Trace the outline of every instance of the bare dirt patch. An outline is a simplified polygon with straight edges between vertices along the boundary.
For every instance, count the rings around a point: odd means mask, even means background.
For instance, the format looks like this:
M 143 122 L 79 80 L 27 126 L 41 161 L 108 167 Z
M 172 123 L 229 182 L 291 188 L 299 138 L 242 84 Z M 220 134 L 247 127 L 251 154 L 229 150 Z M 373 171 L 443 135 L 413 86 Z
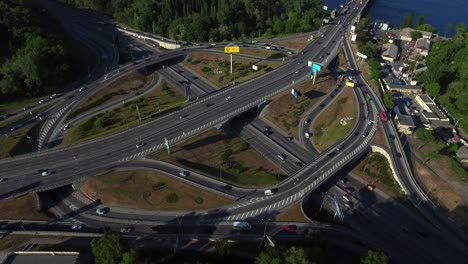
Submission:
M 336 143 L 352 131 L 357 121 L 357 108 L 355 99 L 352 89 L 345 88 L 345 90 L 317 117 L 312 127 L 313 134 L 312 138 L 315 145 L 320 151 L 323 151 Z
M 268 106 L 263 113 L 264 117 L 290 135 L 296 137 L 298 136 L 298 125 L 303 113 L 315 106 L 318 101 L 324 96 L 326 95 L 328 90 L 335 86 L 335 81 L 330 72 L 326 71 L 322 74 L 318 75 L 315 85 L 312 85 L 312 80 L 309 79 L 303 82 L 296 87 L 303 95 L 298 100 L 297 105 L 294 98 L 289 90 L 273 98 Z
M 294 204 L 288 208 L 282 211 L 277 215 L 275 217 L 275 221 L 280 222 L 310 222 L 303 214 L 301 208 L 301 203 L 296 203 Z
M 168 176 L 148 170 L 134 170 L 130 171 L 116 171 L 103 175 L 89 177 L 80 188 L 87 196 L 97 200 L 98 199 L 105 205 L 121 207 L 154 210 L 200 210 L 220 207 L 234 202 L 229 199 L 187 184 Z
M 382 129 L 380 123 L 379 126 L 377 128 L 376 132 L 371 141 L 371 145 L 375 145 L 379 146 L 383 148 L 388 148 L 388 144 L 386 139 L 383 134 Z M 377 122 L 381 122 L 380 120 Z
M 199 75 L 204 77 L 214 85 L 220 88 L 232 83 L 249 79 L 255 76 L 272 70 L 280 66 L 281 62 L 275 62 L 258 59 L 252 59 L 237 57 L 234 54 L 233 61 L 233 74 L 230 74 L 230 57 L 226 54 L 217 54 L 198 52 L 193 52 L 187 56 L 187 58 L 183 63 Z M 258 71 L 252 70 L 252 65 L 256 65 L 258 67 Z M 191 62 L 186 61 L 191 58 Z
M 165 152 L 161 152 L 153 155 L 153 158 L 162 160 L 183 166 L 217 179 L 223 181 L 239 186 L 246 187 L 262 187 L 276 184 L 286 176 L 275 166 L 271 162 L 249 147 L 249 145 L 238 136 L 224 133 L 221 131 L 212 129 L 198 136 L 188 140 L 171 148 L 171 156 Z
M 280 41 L 275 42 L 275 45 L 277 45 L 293 49 L 298 50 L 302 50 L 311 42 L 307 40 L 311 37 L 310 36 L 306 36 L 304 37 L 293 39 L 288 40 Z
M 38 211 L 36 205 L 36 199 L 34 194 L 28 194 L 20 197 L 2 200 L 0 200 L 0 218 L 5 219 L 13 219 L 36 220 L 42 220 L 46 221 L 55 219 L 51 215 Z

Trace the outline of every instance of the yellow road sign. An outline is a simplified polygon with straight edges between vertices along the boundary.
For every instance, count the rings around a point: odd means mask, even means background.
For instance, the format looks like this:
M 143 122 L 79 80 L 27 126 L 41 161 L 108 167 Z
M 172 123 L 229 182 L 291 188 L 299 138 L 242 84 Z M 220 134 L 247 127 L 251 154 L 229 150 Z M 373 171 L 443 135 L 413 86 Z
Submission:
M 355 84 L 352 82 L 346 82 L 346 86 L 350 87 L 354 87 Z
M 238 53 L 240 49 L 239 50 L 239 46 L 231 46 L 227 47 L 224 47 L 224 52 L 227 53 Z

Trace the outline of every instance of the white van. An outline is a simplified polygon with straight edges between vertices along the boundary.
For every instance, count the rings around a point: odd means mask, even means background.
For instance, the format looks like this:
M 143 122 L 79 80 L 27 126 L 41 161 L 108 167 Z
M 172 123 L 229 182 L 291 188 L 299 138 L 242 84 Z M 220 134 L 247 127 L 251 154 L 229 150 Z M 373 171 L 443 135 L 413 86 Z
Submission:
M 264 191 L 264 195 L 269 196 L 274 194 L 274 191 L 270 189 Z
M 348 195 L 346 194 L 342 196 L 345 201 L 349 202 L 353 199 Z

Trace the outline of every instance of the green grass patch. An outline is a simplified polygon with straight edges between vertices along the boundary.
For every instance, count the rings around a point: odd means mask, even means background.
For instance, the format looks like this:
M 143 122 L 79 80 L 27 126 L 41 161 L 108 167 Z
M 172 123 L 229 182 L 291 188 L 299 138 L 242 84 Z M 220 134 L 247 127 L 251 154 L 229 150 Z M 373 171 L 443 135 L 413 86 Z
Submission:
M 1 102 L 0 105 L 0 115 L 3 115 L 9 113 L 15 112 L 21 110 L 25 107 L 36 103 L 40 100 L 36 98 L 32 98 L 34 99 L 29 99 L 25 100 L 8 102 Z
M 286 178 L 287 176 L 281 173 L 276 172 L 267 166 L 274 167 L 254 150 L 250 148 L 249 144 L 237 136 L 231 135 L 227 135 L 215 130 L 211 130 L 185 141 L 182 143 L 171 147 L 171 153 L 170 155 L 165 151 L 153 154 L 152 158 L 169 162 L 185 167 L 221 181 L 237 186 L 246 187 L 264 187 L 274 185 Z
M 36 139 L 38 138 L 38 134 L 41 126 L 43 122 L 38 122 L 38 123 L 21 128 L 16 130 L 14 134 L 12 134 L 7 137 L 3 135 L 0 136 L 0 158 L 5 158 L 11 156 L 19 155 L 28 153 L 32 152 L 33 148 L 33 144 L 36 144 Z
M 186 97 L 170 88 L 164 82 L 161 87 L 154 92 L 146 96 L 127 102 L 119 107 L 97 115 L 86 120 L 71 128 L 64 138 L 64 144 L 77 144 L 89 140 L 107 135 L 139 125 L 136 109 L 137 105 L 141 114 L 142 123 L 150 121 L 161 113 L 180 106 L 185 102 Z
M 176 203 L 179 199 L 178 195 L 175 193 L 171 193 L 166 196 L 166 201 L 169 203 Z
M 234 54 L 233 65 L 233 74 L 230 73 L 230 61 L 229 57 L 222 55 L 198 53 L 193 53 L 189 55 L 192 59 L 190 63 L 185 60 L 184 64 L 205 78 L 218 87 L 223 87 L 232 83 L 250 79 L 257 75 L 267 72 L 280 65 L 280 62 L 259 61 L 254 59 L 242 58 L 236 57 Z M 259 70 L 255 71 L 252 68 L 253 63 L 257 66 Z
M 106 94 L 103 96 L 90 103 L 83 106 L 72 112 L 67 118 L 68 120 L 72 119 L 80 114 L 85 112 L 103 104 L 108 101 L 114 96 L 120 95 L 120 93 L 116 92 L 111 92 L 113 93 Z
M 322 151 L 335 144 L 347 135 L 354 127 L 357 121 L 357 111 L 352 95 L 341 97 L 343 94 L 337 100 L 320 114 L 313 126 L 313 142 L 318 149 Z M 350 120 L 343 120 L 347 123 L 344 126 L 340 121 L 344 118 L 349 118 L 347 117 L 353 118 Z
M 377 180 L 389 189 L 393 193 L 397 196 L 403 195 L 403 191 L 399 185 L 393 177 L 391 169 L 387 159 L 386 160 L 385 156 L 379 153 L 373 153 L 367 156 L 365 160 L 366 164 L 359 169 L 366 173 L 370 177 Z

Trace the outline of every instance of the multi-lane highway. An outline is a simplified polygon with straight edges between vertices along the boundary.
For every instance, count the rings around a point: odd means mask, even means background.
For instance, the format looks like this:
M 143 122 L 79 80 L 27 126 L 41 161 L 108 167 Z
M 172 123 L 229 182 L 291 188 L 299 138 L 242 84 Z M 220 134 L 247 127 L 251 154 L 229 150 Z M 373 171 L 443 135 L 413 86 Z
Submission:
M 162 149 L 165 137 L 172 144 L 199 133 L 209 128 L 227 121 L 261 104 L 266 100 L 279 93 L 290 88 L 292 78 L 298 83 L 308 77 L 306 61 L 311 60 L 327 64 L 335 56 L 343 38 L 344 27 L 348 26 L 358 9 L 342 19 L 343 23 L 329 25 L 322 37 L 308 46 L 296 59 L 285 64 L 276 70 L 249 81 L 214 92 L 191 102 L 178 112 L 169 113 L 138 127 L 103 138 L 67 148 L 60 148 L 0 161 L 0 174 L 8 176 L 9 180 L 0 185 L 0 193 L 3 198 L 33 191 L 46 190 L 67 185 L 88 176 L 127 164 L 138 164 L 139 160 L 150 153 Z M 184 223 L 202 222 L 209 223 L 237 220 L 252 220 L 262 218 L 280 210 L 299 200 L 326 181 L 349 162 L 354 160 L 365 153 L 376 128 L 376 124 L 368 125 L 366 120 L 359 119 L 353 131 L 340 144 L 346 146 L 339 151 L 332 148 L 321 154 L 314 152 L 310 155 L 302 150 L 296 150 L 286 138 L 278 133 L 270 135 L 277 145 L 275 152 L 289 152 L 292 159 L 281 166 L 291 175 L 288 179 L 278 185 L 276 194 L 268 197 L 257 191 L 248 192 L 235 188 L 228 190 L 218 188 L 220 184 L 199 175 L 191 181 L 204 187 L 211 187 L 234 197 L 243 197 L 239 202 L 227 207 L 208 211 L 192 212 L 184 215 Z M 166 213 L 130 214 L 126 211 L 113 211 L 105 218 L 106 222 L 121 223 L 122 219 L 132 219 L 140 221 L 172 221 L 174 214 Z M 110 79 L 117 78 L 126 72 L 183 55 L 192 50 L 188 48 L 149 57 L 143 62 L 123 66 L 124 71 L 116 70 L 108 73 Z M 405 184 L 404 189 L 413 196 L 424 197 L 412 177 L 406 159 L 394 157 L 399 174 Z M 66 205 L 71 212 L 66 213 L 102 222 L 102 218 L 93 213 L 94 207 L 74 208 Z M 377 97 L 371 93 L 373 100 L 362 109 L 369 119 L 376 120 L 378 111 L 383 108 Z M 256 120 L 244 128 L 244 136 L 255 140 L 264 124 Z M 396 140 L 390 146 L 393 154 L 402 153 L 400 141 Z M 444 257 L 457 256 L 459 248 L 455 245 L 452 249 L 445 249 Z M 138 134 L 146 144 L 143 148 L 135 148 L 134 134 Z M 364 102 L 364 95 L 361 89 L 356 89 L 357 104 Z M 178 169 L 168 165 L 155 163 L 158 169 L 165 168 L 172 173 Z M 391 125 L 384 123 L 384 129 L 387 135 L 396 133 Z M 88 85 L 89 89 L 101 87 L 101 79 Z M 48 168 L 52 175 L 42 176 L 36 172 Z M 365 82 L 359 74 L 356 81 L 359 86 L 365 86 Z M 446 223 L 438 218 L 438 227 L 446 228 Z M 311 111 L 311 117 L 319 113 L 322 109 L 318 108 Z M 271 146 L 263 146 L 261 142 L 255 142 L 259 148 L 271 148 Z M 307 162 L 301 167 L 294 165 L 297 161 Z M 328 97 L 322 102 L 328 104 L 333 98 Z M 59 197 L 61 201 L 69 201 L 70 197 Z M 430 201 L 426 197 L 423 206 L 430 205 Z M 202 91 L 207 84 L 197 83 Z M 430 208 L 424 211 L 429 215 L 434 211 Z M 182 112 L 187 117 L 179 119 Z M 338 87 L 336 93 L 340 92 L 343 87 Z M 449 239 L 452 235 L 448 235 L 442 239 Z M 80 204 L 79 199 L 72 203 Z

